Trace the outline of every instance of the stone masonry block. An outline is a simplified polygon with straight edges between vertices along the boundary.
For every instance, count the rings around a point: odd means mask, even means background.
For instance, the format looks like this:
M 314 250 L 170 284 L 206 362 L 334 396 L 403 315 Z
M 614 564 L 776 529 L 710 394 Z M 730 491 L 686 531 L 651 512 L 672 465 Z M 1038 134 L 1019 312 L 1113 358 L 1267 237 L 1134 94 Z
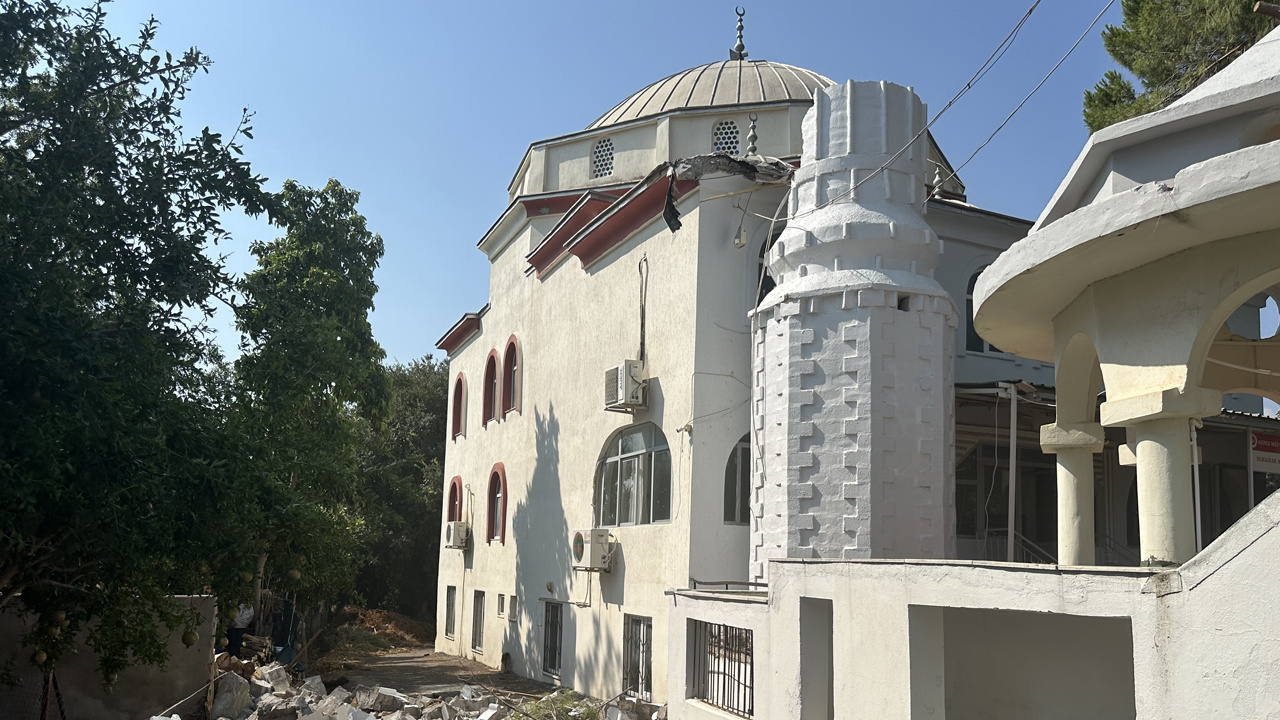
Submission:
M 856 471 L 861 457 L 861 452 L 854 450 L 848 450 L 843 453 L 843 463 L 844 467 L 852 469 Z M 852 434 L 851 437 L 856 444 L 857 438 L 857 434 Z
M 848 436 L 856 443 L 859 430 L 860 429 L 856 418 L 850 418 L 843 420 L 843 433 Z
M 858 307 L 881 307 L 885 305 L 885 294 L 883 290 L 868 289 L 858 290 Z
M 862 486 L 854 482 L 843 483 L 843 498 L 847 500 L 855 500 L 863 496 L 864 494 Z
M 844 325 L 841 327 L 842 341 L 847 343 L 856 344 L 861 334 L 859 326 L 855 321 Z
M 812 483 L 802 483 L 788 486 L 788 497 L 793 500 L 804 499 L 812 499 L 814 496 L 814 488 Z

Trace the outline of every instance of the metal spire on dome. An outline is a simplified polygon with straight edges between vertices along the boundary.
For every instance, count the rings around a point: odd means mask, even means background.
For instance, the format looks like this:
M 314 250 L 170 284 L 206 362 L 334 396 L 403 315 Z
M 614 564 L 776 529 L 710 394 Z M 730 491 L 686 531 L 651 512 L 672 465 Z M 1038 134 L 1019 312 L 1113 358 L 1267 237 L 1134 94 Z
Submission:
M 739 6 L 734 9 L 737 15 L 737 41 L 735 45 L 729 52 L 729 56 L 730 60 L 745 60 L 748 56 L 743 40 L 743 35 L 744 25 L 743 20 L 745 13 L 745 9 Z

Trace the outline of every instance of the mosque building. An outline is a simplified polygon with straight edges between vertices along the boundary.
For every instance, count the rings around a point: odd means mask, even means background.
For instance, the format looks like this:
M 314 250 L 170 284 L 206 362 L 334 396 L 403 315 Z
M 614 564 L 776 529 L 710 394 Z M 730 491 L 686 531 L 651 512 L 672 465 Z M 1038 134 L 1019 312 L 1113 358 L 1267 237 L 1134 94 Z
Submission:
M 977 208 L 927 128 L 927 108 L 910 87 L 887 82 L 836 82 L 808 69 L 748 57 L 740 22 L 730 58 L 673 74 L 632 94 L 583 130 L 531 144 L 508 189 L 510 204 L 477 244 L 490 260 L 490 303 L 459 320 L 437 344 L 448 354 L 451 384 L 436 649 L 605 699 L 626 694 L 682 717 L 1170 717 L 1179 703 L 1225 699 L 1259 711 L 1280 677 L 1261 677 L 1258 663 L 1280 663 L 1279 578 L 1247 579 L 1280 552 L 1280 499 L 1267 497 L 1280 483 L 1280 422 L 1262 417 L 1261 396 L 1280 397 L 1277 341 L 1260 337 L 1259 310 L 1280 281 L 1273 153 L 1280 121 L 1280 36 L 1269 37 L 1178 105 L 1097 133 L 1037 223 Z M 1235 684 L 1209 692 L 1192 670 L 1203 657 L 1171 651 L 1167 638 L 1198 631 L 1187 647 L 1217 648 L 1203 609 L 1216 601 L 1249 628 L 1223 632 L 1219 674 Z

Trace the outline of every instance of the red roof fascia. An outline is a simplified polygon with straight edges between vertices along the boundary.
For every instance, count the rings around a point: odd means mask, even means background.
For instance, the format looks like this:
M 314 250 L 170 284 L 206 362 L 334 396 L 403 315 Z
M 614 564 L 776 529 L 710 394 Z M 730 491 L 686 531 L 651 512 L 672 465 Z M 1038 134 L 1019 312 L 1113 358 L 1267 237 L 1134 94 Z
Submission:
M 583 267 L 589 266 L 661 213 L 665 205 L 668 182 L 666 176 L 633 194 L 629 193 L 611 206 L 598 218 L 590 223 L 566 244 L 567 251 L 580 258 Z M 676 180 L 674 184 L 674 197 L 678 201 L 698 186 L 698 180 Z
M 576 193 L 549 197 L 537 197 L 519 200 L 526 210 L 526 217 L 529 218 L 542 215 L 559 215 L 571 208 L 581 197 L 581 193 Z
M 565 242 L 602 213 L 616 201 L 621 191 L 607 192 L 589 191 L 583 195 L 544 239 L 526 258 L 539 276 L 552 265 L 563 255 Z
M 488 304 L 481 311 L 474 313 L 467 313 L 446 332 L 436 343 L 437 348 L 445 351 L 447 355 L 451 355 L 464 343 L 476 334 L 480 328 L 480 319 L 488 309 Z

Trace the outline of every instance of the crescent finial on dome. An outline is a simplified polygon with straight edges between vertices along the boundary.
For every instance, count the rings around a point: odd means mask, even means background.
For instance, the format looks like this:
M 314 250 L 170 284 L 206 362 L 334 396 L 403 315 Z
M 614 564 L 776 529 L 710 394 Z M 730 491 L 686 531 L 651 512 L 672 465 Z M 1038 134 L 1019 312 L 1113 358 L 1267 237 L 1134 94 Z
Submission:
M 743 40 L 744 22 L 745 9 L 739 6 L 734 9 L 737 15 L 737 41 L 734 47 L 730 50 L 729 54 L 730 60 L 745 60 L 748 56 Z

